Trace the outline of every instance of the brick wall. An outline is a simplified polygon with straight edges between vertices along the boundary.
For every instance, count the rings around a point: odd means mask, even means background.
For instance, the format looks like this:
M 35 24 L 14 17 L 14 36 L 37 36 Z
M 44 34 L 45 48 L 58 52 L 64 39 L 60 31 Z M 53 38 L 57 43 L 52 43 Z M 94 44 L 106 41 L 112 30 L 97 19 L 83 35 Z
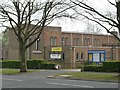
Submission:
M 106 55 L 107 60 L 111 60 L 112 59 L 116 60 L 120 60 L 120 54 L 119 56 L 120 51 L 120 47 L 116 47 L 113 51 L 111 47 L 104 46 L 104 47 L 101 45 L 108 45 L 117 44 L 117 41 L 113 36 L 109 35 L 90 34 L 78 33 L 66 32 L 62 32 L 60 27 L 45 27 L 41 35 L 40 36 L 38 44 L 38 48 L 36 50 L 36 41 L 28 50 L 28 56 L 27 54 L 28 59 L 44 59 L 48 61 L 54 62 L 58 62 L 61 63 L 62 67 L 65 68 L 75 68 L 79 67 L 80 64 L 82 59 L 87 60 L 88 54 L 88 50 L 106 50 L 107 54 Z M 17 39 L 12 30 L 10 30 L 9 32 L 8 30 L 9 43 L 7 48 L 6 49 L 6 55 L 3 55 L 8 59 L 19 59 L 18 43 Z M 62 51 L 61 54 L 65 53 L 64 54 L 64 60 L 50 60 L 49 56 L 52 47 L 62 47 Z M 55 46 L 51 46 L 50 43 L 50 38 L 52 37 L 56 37 L 56 44 Z M 63 37 L 66 38 L 67 41 L 65 45 L 62 45 L 62 39 Z M 80 60 L 77 60 L 76 57 L 77 53 L 79 53 L 79 56 Z M 79 39 L 79 44 L 75 44 L 75 40 Z M 31 40 L 35 38 L 35 36 L 31 36 Z M 35 53 L 36 51 L 40 53 Z M 87 42 L 84 41 L 87 40 Z
M 2 43 L 0 43 L 0 59 L 4 58 L 2 56 Z

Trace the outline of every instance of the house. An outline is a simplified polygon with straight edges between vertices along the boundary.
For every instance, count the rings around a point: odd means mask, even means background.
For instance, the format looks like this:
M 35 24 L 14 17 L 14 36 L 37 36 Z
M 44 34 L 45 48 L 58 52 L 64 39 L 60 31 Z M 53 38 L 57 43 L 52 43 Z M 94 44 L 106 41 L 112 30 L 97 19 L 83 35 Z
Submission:
M 93 61 L 98 62 L 104 60 L 102 61 L 109 60 L 120 60 L 120 47 L 119 47 L 117 39 L 111 35 L 94 34 L 90 34 L 74 32 L 63 32 L 61 29 L 61 27 L 56 27 L 48 26 L 44 28 L 44 29 L 40 36 L 40 37 L 33 45 L 29 47 L 27 57 L 28 60 L 33 59 L 41 59 L 52 62 L 56 62 L 61 64 L 62 68 L 78 68 L 82 62 L 87 61 Z M 14 33 L 11 29 L 7 31 L 9 39 L 8 38 L 8 45 L 4 51 L 4 59 L 17 60 L 19 59 L 18 42 Z M 34 37 L 36 36 L 32 36 L 29 40 L 29 43 Z

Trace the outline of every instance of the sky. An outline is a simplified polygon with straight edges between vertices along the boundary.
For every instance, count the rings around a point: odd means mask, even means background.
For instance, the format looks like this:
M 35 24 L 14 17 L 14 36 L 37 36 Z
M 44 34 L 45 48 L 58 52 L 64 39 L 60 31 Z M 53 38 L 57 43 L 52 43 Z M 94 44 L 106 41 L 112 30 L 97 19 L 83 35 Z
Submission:
M 51 23 L 50 26 L 57 26 L 62 27 L 62 31 L 75 32 L 84 32 L 85 31 L 87 27 L 85 26 L 87 26 L 86 23 L 87 22 L 89 21 L 85 20 L 82 20 L 82 19 L 78 21 L 76 20 L 72 20 L 65 18 L 61 19 L 58 19 Z M 108 10 L 113 10 L 114 12 L 114 8 L 112 7 L 111 6 L 111 5 L 107 3 L 107 0 L 88 0 L 89 4 L 94 7 L 101 12 L 103 12 L 103 13 L 107 11 Z M 101 33 L 106 33 L 106 31 L 104 30 L 102 30 Z M 0 29 L 5 30 L 4 29 L 0 27 Z M 115 0 L 111 0 L 109 1 L 113 1 Z M 93 24 L 95 23 L 91 22 L 89 23 L 93 23 Z M 2 0 L 0 0 L 0 1 L 4 1 Z M 1 33 L 1 30 L 0 31 Z
M 51 25 L 55 26 L 58 25 L 56 26 L 61 26 L 62 27 L 62 31 L 65 31 L 72 32 L 70 31 L 75 32 L 85 32 L 86 28 L 87 28 L 87 24 L 85 23 L 89 22 L 93 24 L 94 25 L 96 25 L 96 23 L 86 20 L 83 19 L 82 21 L 82 17 L 80 21 L 74 20 L 72 20 L 64 18 L 65 19 L 59 20 L 58 20 L 52 23 Z M 114 13 L 115 9 L 113 6 L 109 4 L 107 0 L 88 0 L 89 4 L 93 7 L 95 8 L 102 13 L 106 13 L 108 11 L 113 11 Z M 101 26 L 99 27 L 102 31 L 99 33 L 104 34 L 109 34 L 105 31 L 107 30 L 104 30 Z M 115 1 L 113 0 L 109 0 L 113 2 Z

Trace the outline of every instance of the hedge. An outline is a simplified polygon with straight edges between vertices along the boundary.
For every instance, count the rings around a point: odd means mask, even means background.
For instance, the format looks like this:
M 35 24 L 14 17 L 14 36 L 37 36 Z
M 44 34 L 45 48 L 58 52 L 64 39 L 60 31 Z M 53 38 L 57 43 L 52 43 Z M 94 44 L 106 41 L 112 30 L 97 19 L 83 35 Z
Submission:
M 110 72 L 120 72 L 120 62 L 116 61 L 118 62 L 103 62 L 103 67 L 105 71 Z
M 41 69 L 41 65 L 46 62 L 42 61 L 43 60 L 30 60 L 32 61 L 27 61 L 28 70 L 29 69 Z
M 120 62 L 103 62 L 103 66 L 91 65 L 85 65 L 84 67 L 84 71 L 88 71 L 101 72 L 120 72 Z
M 20 62 L 18 61 L 5 61 L 1 62 L 2 64 L 2 68 L 12 68 L 19 69 L 20 67 Z
M 41 64 L 40 68 L 43 69 L 54 69 L 55 65 L 56 64 Z
M 28 69 L 54 69 L 54 66 L 57 64 L 52 63 L 48 63 L 42 60 L 29 60 L 28 59 L 27 64 Z M 20 61 L 16 61 L 15 59 L 15 61 L 11 61 L 7 60 L 8 61 L 4 61 L 0 62 L 0 65 L 2 62 L 2 68 L 9 68 L 20 69 Z
M 103 71 L 103 67 L 101 66 L 89 65 L 85 65 L 84 67 L 84 71 L 91 71 L 98 72 L 102 72 Z

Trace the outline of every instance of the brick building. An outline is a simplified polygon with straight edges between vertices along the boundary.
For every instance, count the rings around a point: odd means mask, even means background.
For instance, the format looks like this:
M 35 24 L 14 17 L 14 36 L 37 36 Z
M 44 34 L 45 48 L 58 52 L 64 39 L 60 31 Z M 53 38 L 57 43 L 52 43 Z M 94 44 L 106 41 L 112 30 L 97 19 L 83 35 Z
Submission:
M 0 43 L 0 60 L 3 58 L 2 53 L 2 43 Z
M 32 59 L 41 59 L 53 62 L 58 62 L 61 64 L 62 68 L 75 68 L 79 67 L 80 63 L 86 60 L 88 60 L 88 51 L 91 50 L 104 50 L 106 53 L 106 60 L 120 60 L 120 47 L 116 44 L 118 44 L 118 41 L 111 35 L 92 34 L 79 33 L 71 32 L 63 32 L 61 31 L 61 27 L 55 27 L 47 26 L 49 27 L 45 27 L 39 39 L 28 49 L 28 53 L 27 57 L 29 60 Z M 18 44 L 18 42 L 14 34 L 10 29 L 7 33 L 9 38 L 8 41 L 8 45 L 4 50 L 4 59 L 11 59 L 9 60 L 15 59 L 19 59 Z M 28 41 L 30 42 L 35 36 L 31 36 L 33 37 Z

